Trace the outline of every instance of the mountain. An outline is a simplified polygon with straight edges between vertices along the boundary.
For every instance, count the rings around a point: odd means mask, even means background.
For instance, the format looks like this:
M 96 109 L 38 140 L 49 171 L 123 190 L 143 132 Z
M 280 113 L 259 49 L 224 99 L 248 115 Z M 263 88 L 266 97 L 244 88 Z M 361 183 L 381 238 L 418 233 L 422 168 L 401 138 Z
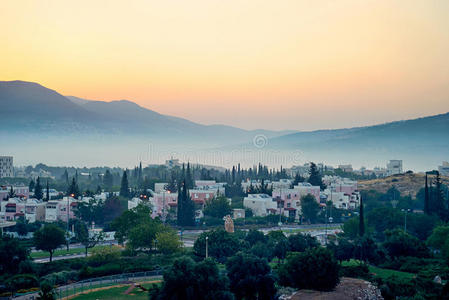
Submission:
M 449 160 L 449 113 L 408 120 L 394 122 L 372 126 L 332 130 L 322 130 L 306 132 L 299 132 L 269 139 L 270 148 L 301 152 L 309 160 L 316 160 L 320 157 L 325 157 L 327 161 L 331 161 L 335 163 L 353 163 L 360 165 L 370 165 L 373 161 L 384 167 L 386 159 L 403 159 L 408 161 L 408 166 L 426 169 L 430 166 L 434 167 L 443 160 Z
M 449 160 L 449 113 L 415 119 L 363 127 L 302 132 L 258 130 L 246 130 L 226 125 L 204 125 L 181 118 L 161 114 L 126 100 L 108 101 L 97 101 L 62 95 L 55 91 L 32 82 L 10 81 L 0 83 L 0 138 L 2 142 L 2 154 L 9 154 L 20 157 L 19 161 L 30 163 L 43 162 L 66 165 L 69 161 L 79 165 L 131 165 L 144 158 L 149 163 L 159 163 L 171 157 L 176 157 L 184 161 L 213 165 L 229 166 L 238 162 L 249 167 L 261 161 L 272 166 L 299 164 L 309 161 L 323 162 L 330 164 L 352 163 L 356 166 L 384 166 L 389 159 L 404 159 L 404 169 L 412 168 L 424 170 L 434 168 L 444 160 Z
M 109 102 L 88 100 L 71 96 L 65 97 L 53 90 L 44 87 L 36 83 L 20 81 L 0 82 L 0 103 L 5 109 L 0 110 L 0 133 L 4 131 L 22 133 L 32 133 L 43 132 L 47 135 L 78 135 L 86 136 L 99 135 L 103 136 L 148 137 L 166 141 L 177 141 L 182 142 L 189 141 L 193 143 L 199 142 L 212 145 L 237 144 L 252 138 L 256 134 L 264 134 L 268 137 L 272 137 L 290 133 L 290 131 L 280 132 L 264 130 L 249 131 L 230 126 L 218 125 L 203 125 L 184 119 L 160 114 L 140 106 L 133 102 L 126 100 L 111 101 Z

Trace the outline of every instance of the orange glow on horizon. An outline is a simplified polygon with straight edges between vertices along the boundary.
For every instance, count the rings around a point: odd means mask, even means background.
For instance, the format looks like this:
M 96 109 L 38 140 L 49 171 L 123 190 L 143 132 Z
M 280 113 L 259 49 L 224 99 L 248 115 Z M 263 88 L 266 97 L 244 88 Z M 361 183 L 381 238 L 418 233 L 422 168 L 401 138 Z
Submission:
M 60 93 L 89 99 L 104 100 L 128 99 L 161 113 L 183 117 L 205 124 L 222 123 L 246 128 L 291 129 L 310 129 L 344 127 L 376 123 L 449 111 L 449 17 L 449 1 L 390 0 L 341 0 L 308 1 L 304 0 L 256 1 L 242 0 L 142 1 L 45 1 L 5 0 L 0 5 L 0 41 L 0 80 L 23 80 L 37 82 Z

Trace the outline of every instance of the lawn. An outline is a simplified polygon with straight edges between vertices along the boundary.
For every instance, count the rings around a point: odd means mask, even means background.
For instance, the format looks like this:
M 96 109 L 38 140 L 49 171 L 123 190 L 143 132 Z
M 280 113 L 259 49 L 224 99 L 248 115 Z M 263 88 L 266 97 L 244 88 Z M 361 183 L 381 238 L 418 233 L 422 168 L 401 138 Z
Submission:
M 89 293 L 76 296 L 70 299 L 81 300 L 92 300 L 111 299 L 118 300 L 135 299 L 139 300 L 140 299 L 148 299 L 148 292 L 143 291 L 137 287 L 133 290 L 127 295 L 123 293 L 131 286 L 126 284 L 126 286 L 116 287 L 107 287 L 101 290 L 95 291 Z M 146 283 L 141 285 L 148 289 L 151 288 L 153 283 Z M 160 281 L 155 284 L 160 284 Z
M 385 279 L 393 275 L 394 275 L 401 279 L 410 279 L 415 278 L 416 274 L 405 272 L 394 270 L 389 269 L 385 269 L 369 265 L 368 264 L 369 272 L 383 279 Z M 342 265 L 345 266 L 358 265 L 360 261 L 351 259 L 350 261 L 346 261 L 342 262 Z
M 70 248 L 68 252 L 66 249 L 58 249 L 54 251 L 53 257 L 69 255 L 80 254 L 85 254 L 85 248 Z M 49 257 L 49 253 L 44 251 L 37 251 L 35 252 L 31 252 L 31 254 L 30 255 L 32 259 L 45 258 Z M 90 248 L 88 249 L 88 253 L 89 253 L 95 248 L 96 249 L 107 247 L 111 247 L 110 246 L 102 245 L 98 245 L 100 246 L 95 246 L 94 248 Z

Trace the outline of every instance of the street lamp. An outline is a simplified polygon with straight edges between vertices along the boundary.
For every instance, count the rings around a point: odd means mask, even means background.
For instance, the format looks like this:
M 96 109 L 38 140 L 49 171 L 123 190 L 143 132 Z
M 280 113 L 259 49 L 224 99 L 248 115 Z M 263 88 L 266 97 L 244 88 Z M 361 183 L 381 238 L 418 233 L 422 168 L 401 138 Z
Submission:
M 208 258 L 208 236 L 206 236 L 205 240 L 206 238 L 206 258 Z
M 407 232 L 407 212 L 409 212 L 412 210 L 408 209 L 403 209 L 400 211 L 404 212 L 404 232 Z

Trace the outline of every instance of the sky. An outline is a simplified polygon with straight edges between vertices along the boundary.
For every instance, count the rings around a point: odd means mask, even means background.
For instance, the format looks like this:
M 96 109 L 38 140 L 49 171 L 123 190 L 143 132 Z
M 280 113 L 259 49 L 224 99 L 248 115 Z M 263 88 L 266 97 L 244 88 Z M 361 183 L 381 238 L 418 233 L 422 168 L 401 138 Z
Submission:
M 162 113 L 186 118 L 204 124 L 226 124 L 248 129 L 258 128 L 307 130 L 358 126 L 449 112 L 449 0 L 352 0 L 276 0 L 213 0 L 115 1 L 111 0 L 43 1 L 1 0 L 0 7 L 0 80 L 21 80 L 37 82 L 62 94 L 97 100 L 129 99 L 145 107 Z

